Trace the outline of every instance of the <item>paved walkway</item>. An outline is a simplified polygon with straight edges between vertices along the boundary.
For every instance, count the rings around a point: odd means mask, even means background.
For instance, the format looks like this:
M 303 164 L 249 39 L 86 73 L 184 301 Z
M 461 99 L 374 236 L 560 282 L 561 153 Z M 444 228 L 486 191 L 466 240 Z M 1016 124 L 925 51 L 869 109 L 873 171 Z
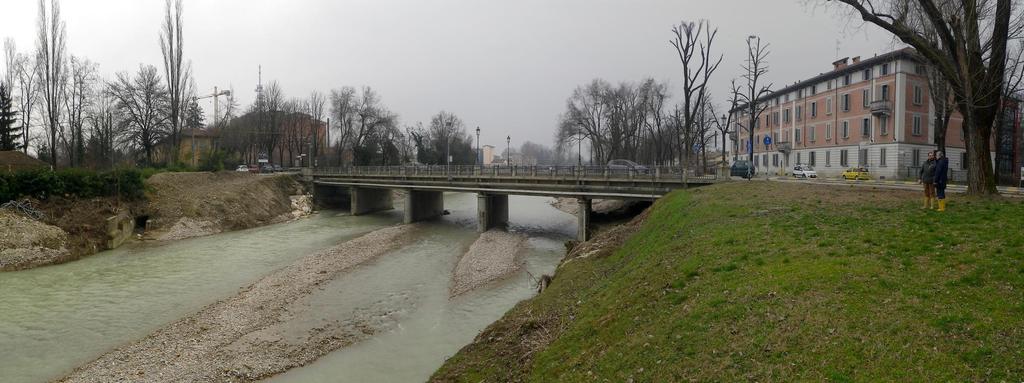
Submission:
M 868 187 L 875 187 L 906 190 L 921 190 L 921 185 L 914 181 L 876 180 L 848 180 L 837 178 L 799 179 L 794 177 L 778 176 L 771 176 L 767 177 L 755 177 L 754 180 L 766 180 L 782 182 L 811 183 L 829 185 L 844 185 Z M 1002 195 L 1024 197 L 1024 188 L 1016 187 L 1012 187 L 998 186 L 997 188 Z M 947 186 L 947 192 L 956 193 L 967 193 L 967 185 L 957 185 L 951 184 Z

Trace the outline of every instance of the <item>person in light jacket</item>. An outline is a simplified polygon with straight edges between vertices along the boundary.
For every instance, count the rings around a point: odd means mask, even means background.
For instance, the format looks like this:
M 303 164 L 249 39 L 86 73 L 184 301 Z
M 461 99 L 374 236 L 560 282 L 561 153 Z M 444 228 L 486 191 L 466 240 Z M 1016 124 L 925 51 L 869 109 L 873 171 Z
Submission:
M 935 152 L 933 150 L 927 154 L 927 160 L 923 163 L 919 172 L 919 178 L 918 182 L 924 186 L 924 204 L 922 209 L 935 209 L 934 202 L 936 201 L 935 188 L 935 179 L 936 159 Z
M 948 160 L 942 151 L 936 151 L 936 157 L 937 157 L 935 169 L 934 180 L 935 189 L 938 202 L 938 211 L 943 213 L 946 209 L 946 199 L 945 192 L 948 180 L 948 175 L 949 169 L 948 164 Z

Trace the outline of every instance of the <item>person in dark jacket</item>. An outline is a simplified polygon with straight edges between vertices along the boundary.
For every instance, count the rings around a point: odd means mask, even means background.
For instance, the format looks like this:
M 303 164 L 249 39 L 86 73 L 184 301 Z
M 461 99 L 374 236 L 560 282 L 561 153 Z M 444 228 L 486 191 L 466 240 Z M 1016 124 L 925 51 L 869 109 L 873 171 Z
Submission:
M 935 185 L 934 181 L 936 164 L 936 156 L 934 151 L 927 153 L 928 159 L 923 163 L 919 172 L 919 183 L 923 184 L 925 193 L 923 209 L 935 209 L 933 203 L 935 200 Z
M 948 180 L 948 173 L 949 169 L 948 164 L 948 159 L 942 151 L 936 151 L 936 158 L 937 156 L 934 178 L 934 183 L 936 191 L 936 195 L 938 200 L 938 211 L 941 212 L 945 211 L 946 205 L 946 200 L 945 191 Z

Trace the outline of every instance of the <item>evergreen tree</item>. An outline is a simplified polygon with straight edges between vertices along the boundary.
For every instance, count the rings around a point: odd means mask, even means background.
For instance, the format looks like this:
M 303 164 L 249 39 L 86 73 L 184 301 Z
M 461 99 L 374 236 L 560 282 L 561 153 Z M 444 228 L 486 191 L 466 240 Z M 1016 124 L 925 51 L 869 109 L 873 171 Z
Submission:
M 13 126 L 17 121 L 17 112 L 13 110 L 12 100 L 10 92 L 6 84 L 0 83 L 0 151 L 5 151 L 20 150 L 22 147 L 18 145 L 21 135 L 21 128 Z

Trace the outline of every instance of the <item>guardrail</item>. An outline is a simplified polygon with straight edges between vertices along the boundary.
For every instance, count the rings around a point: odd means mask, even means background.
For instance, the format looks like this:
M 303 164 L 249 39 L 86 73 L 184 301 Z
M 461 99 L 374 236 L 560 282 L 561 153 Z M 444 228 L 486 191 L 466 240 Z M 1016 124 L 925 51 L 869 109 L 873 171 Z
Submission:
M 534 165 L 520 166 L 516 165 L 508 166 L 489 165 L 485 166 L 459 165 L 448 166 L 440 165 L 424 165 L 422 166 L 358 166 L 319 168 L 312 170 L 313 176 L 354 176 L 358 175 L 375 176 L 433 176 L 491 178 L 514 178 L 567 179 L 571 178 L 586 179 L 621 179 L 644 180 L 683 180 L 682 168 L 667 166 L 638 167 L 634 168 L 610 166 L 552 166 Z M 718 168 L 687 169 L 686 180 L 699 181 L 713 181 L 718 179 Z

